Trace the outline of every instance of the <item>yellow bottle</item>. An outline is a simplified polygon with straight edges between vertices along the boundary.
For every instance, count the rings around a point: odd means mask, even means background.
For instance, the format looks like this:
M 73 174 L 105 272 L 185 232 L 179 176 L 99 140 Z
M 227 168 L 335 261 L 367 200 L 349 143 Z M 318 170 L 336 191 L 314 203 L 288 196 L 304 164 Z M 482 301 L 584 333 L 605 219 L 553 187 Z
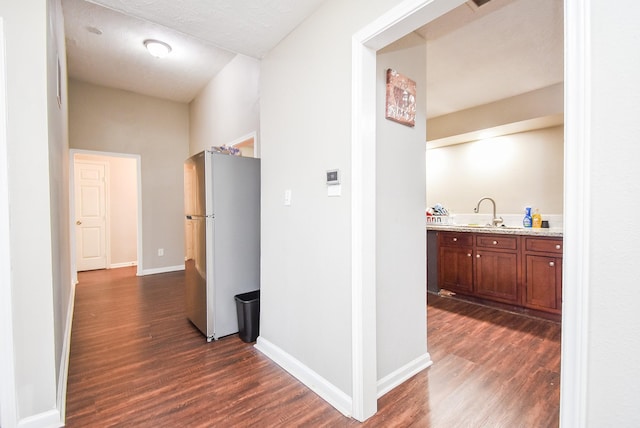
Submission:
M 539 214 L 538 210 L 537 208 L 535 212 L 532 216 L 532 227 L 535 228 L 541 228 L 542 222 L 542 217 L 540 213 Z

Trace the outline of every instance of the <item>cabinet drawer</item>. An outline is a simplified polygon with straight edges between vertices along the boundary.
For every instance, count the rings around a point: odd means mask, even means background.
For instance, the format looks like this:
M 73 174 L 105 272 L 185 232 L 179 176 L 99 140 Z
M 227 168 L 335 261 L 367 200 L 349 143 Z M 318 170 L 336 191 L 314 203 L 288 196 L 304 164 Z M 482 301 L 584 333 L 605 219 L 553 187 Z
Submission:
M 562 254 L 563 250 L 563 243 L 562 239 L 531 238 L 527 237 L 525 240 L 525 251 L 534 251 L 538 252 L 551 253 Z
M 473 246 L 473 238 L 471 234 L 462 232 L 463 233 L 449 232 L 440 232 L 439 237 L 439 241 L 440 245 L 447 246 L 464 247 Z
M 513 236 L 497 235 L 492 235 L 476 234 L 476 246 L 479 247 L 501 249 L 517 250 L 517 245 L 518 237 Z

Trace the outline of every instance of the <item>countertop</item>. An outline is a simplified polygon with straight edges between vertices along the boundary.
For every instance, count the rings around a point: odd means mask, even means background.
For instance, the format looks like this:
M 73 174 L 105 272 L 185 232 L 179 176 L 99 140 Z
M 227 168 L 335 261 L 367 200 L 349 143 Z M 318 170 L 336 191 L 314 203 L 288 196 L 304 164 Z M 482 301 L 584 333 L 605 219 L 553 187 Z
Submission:
M 460 225 L 426 224 L 426 229 L 429 231 L 441 231 L 464 232 L 482 233 L 491 234 L 523 235 L 530 236 L 557 237 L 563 237 L 563 232 L 561 228 L 535 228 L 513 227 L 498 227 L 482 226 Z

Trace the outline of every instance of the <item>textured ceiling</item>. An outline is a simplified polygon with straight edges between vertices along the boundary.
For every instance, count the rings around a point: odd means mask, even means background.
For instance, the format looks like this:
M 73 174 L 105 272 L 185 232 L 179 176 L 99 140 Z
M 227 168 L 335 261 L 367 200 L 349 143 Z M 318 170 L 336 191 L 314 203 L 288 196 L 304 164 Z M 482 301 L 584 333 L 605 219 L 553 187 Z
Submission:
M 324 0 L 121 0 L 98 0 L 89 2 L 82 0 L 63 0 L 69 74 L 72 78 L 97 84 L 187 103 L 238 53 L 257 58 L 261 58 L 318 7 Z M 172 46 L 172 53 L 164 59 L 153 58 L 144 50 L 143 41 L 150 38 L 162 40 Z
M 324 0 L 92 0 L 63 0 L 70 77 L 93 83 L 187 103 L 238 53 L 258 58 L 262 57 L 318 7 Z M 427 41 L 427 116 L 432 117 L 506 98 L 563 81 L 563 0 L 492 0 L 479 8 L 470 1 L 418 31 Z M 152 58 L 144 49 L 142 42 L 148 38 L 156 38 L 169 43 L 174 49 L 165 59 Z
M 92 2 L 132 16 L 141 17 L 149 21 L 169 27 L 219 47 L 256 58 L 261 58 L 316 9 L 325 0 L 150 0 L 92 0 Z
M 68 70 L 71 77 L 87 82 L 181 102 L 190 102 L 210 79 L 235 57 L 235 53 L 214 47 L 196 40 L 184 34 L 153 23 L 126 15 L 80 0 L 63 0 L 67 49 Z M 143 43 L 148 38 L 163 40 L 172 46 L 172 53 L 164 59 L 155 58 L 147 53 Z

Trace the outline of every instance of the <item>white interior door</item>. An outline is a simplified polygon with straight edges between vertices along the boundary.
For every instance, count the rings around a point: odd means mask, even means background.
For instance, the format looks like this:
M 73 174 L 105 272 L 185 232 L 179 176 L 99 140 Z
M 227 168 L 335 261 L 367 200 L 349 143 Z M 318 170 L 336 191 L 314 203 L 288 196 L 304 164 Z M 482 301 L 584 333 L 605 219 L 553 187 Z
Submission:
M 106 164 L 102 163 L 76 161 L 74 167 L 76 238 L 76 265 L 78 271 L 101 269 L 107 268 L 106 245 L 106 185 L 105 180 Z

